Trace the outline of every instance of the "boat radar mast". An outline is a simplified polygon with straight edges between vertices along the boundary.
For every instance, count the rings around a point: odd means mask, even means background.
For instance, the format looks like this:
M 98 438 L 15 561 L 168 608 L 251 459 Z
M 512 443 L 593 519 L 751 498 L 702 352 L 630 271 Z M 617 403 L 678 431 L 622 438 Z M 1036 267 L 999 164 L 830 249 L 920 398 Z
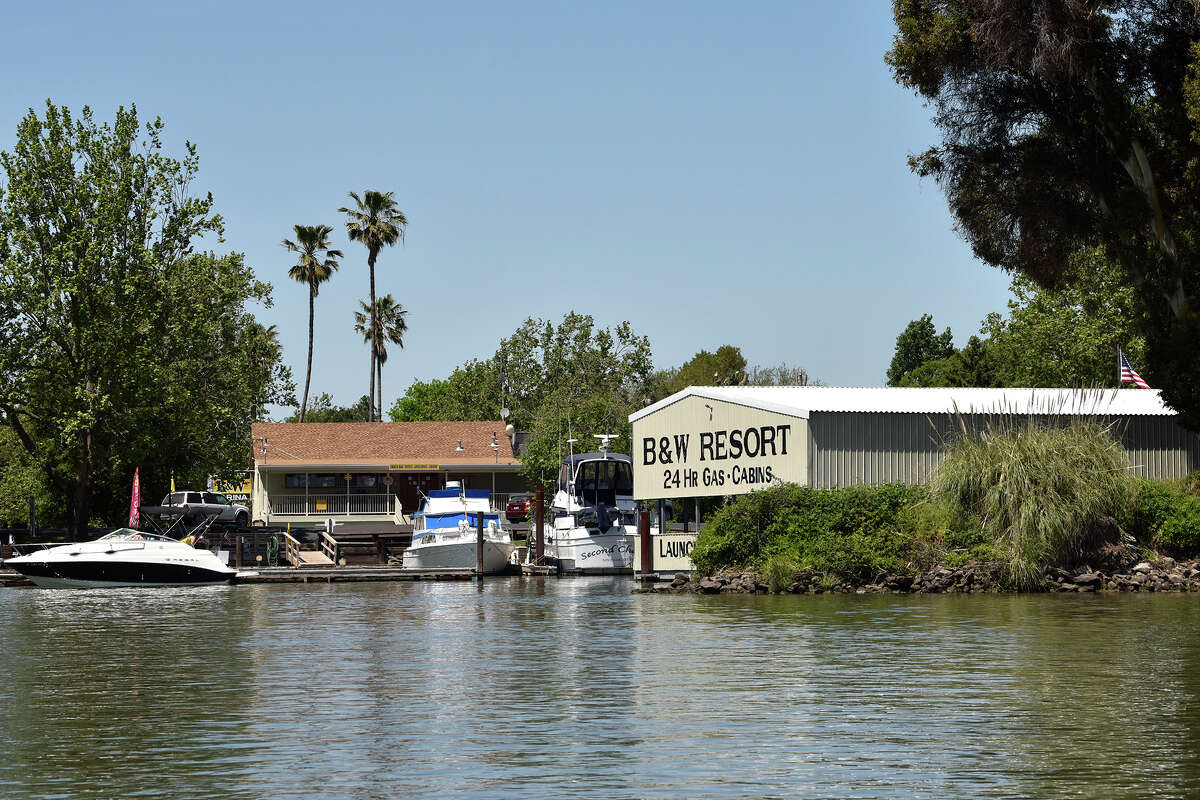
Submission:
M 594 434 L 593 437 L 602 440 L 599 448 L 606 460 L 610 451 L 610 441 L 620 436 L 616 434 Z

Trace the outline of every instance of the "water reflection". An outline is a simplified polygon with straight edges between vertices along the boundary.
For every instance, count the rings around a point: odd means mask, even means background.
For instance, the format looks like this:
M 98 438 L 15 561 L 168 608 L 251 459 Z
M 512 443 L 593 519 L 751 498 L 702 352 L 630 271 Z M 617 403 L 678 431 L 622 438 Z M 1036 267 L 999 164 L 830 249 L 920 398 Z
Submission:
M 1200 791 L 1200 599 L 1193 596 L 710 597 L 633 595 L 626 579 L 536 579 L 449 583 L 252 586 L 178 590 L 0 591 L 0 797 L 392 797 L 419 793 L 453 797 L 1014 797 L 1188 797 Z

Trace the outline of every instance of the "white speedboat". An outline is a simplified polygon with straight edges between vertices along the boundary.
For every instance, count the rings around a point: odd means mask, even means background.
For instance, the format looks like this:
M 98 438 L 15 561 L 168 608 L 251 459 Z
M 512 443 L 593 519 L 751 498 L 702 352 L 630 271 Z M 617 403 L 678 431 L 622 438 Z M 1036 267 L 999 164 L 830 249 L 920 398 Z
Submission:
M 163 535 L 122 528 L 93 541 L 57 546 L 4 560 L 3 565 L 18 571 L 39 586 L 49 588 L 88 588 L 130 586 L 170 586 L 230 582 L 238 573 L 212 552 Z
M 600 436 L 603 440 L 601 452 L 569 455 L 561 464 L 557 490 L 551 505 L 550 518 L 544 525 L 545 551 L 548 562 L 557 564 L 561 572 L 591 574 L 632 574 L 635 538 L 637 534 L 636 505 L 633 499 L 632 459 L 627 455 L 607 452 L 608 436 Z
M 501 527 L 498 514 L 491 511 L 488 490 L 464 489 L 459 481 L 450 481 L 445 489 L 433 490 L 423 499 L 421 507 L 413 516 L 413 543 L 403 553 L 403 567 L 407 569 L 475 569 L 477 565 L 477 519 L 480 512 L 484 514 L 483 565 L 485 574 L 499 573 L 506 569 L 514 549 L 511 535 Z

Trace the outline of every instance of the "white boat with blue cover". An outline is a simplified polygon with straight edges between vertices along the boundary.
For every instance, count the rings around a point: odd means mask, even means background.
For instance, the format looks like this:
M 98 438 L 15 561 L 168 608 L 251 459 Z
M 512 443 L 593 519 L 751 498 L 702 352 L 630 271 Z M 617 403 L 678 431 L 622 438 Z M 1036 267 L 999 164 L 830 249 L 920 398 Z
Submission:
M 413 517 L 413 543 L 403 554 L 403 566 L 407 569 L 475 569 L 477 565 L 477 522 L 479 513 L 484 513 L 483 560 L 484 573 L 500 573 L 506 569 L 515 548 L 510 533 L 501 527 L 498 513 L 491 511 L 489 490 L 464 489 L 458 481 L 450 481 L 445 489 L 430 491 Z

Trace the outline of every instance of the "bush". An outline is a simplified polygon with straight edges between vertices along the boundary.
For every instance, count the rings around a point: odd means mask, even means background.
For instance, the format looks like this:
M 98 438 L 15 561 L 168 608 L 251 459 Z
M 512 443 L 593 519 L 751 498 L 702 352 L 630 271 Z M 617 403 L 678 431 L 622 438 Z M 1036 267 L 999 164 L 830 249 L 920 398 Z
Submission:
M 820 490 L 788 484 L 743 496 L 718 511 L 699 536 L 691 557 L 699 570 L 709 573 L 721 568 L 768 567 L 782 575 L 784 565 L 852 578 L 869 578 L 882 572 L 910 571 L 926 549 L 897 522 L 902 511 L 926 498 L 924 488 L 891 484 L 873 487 L 859 486 L 836 490 Z
M 1162 482 L 1145 479 L 1138 481 L 1138 489 L 1130 526 L 1132 533 L 1145 544 L 1164 545 L 1182 555 L 1192 555 L 1200 550 L 1200 495 L 1187 491 L 1190 485 L 1187 481 L 1178 487 Z
M 1043 426 L 1029 420 L 1018 422 L 1002 419 L 979 431 L 970 431 L 962 424 L 962 434 L 951 443 L 931 483 L 932 496 L 947 503 L 960 517 L 979 520 L 984 542 L 992 541 L 1008 564 L 1010 576 L 1018 587 L 1037 586 L 1047 566 L 1078 553 L 1089 525 L 1103 516 L 1127 518 L 1136 489 L 1125 451 L 1105 426 L 1091 419 L 1077 420 L 1062 426 Z

